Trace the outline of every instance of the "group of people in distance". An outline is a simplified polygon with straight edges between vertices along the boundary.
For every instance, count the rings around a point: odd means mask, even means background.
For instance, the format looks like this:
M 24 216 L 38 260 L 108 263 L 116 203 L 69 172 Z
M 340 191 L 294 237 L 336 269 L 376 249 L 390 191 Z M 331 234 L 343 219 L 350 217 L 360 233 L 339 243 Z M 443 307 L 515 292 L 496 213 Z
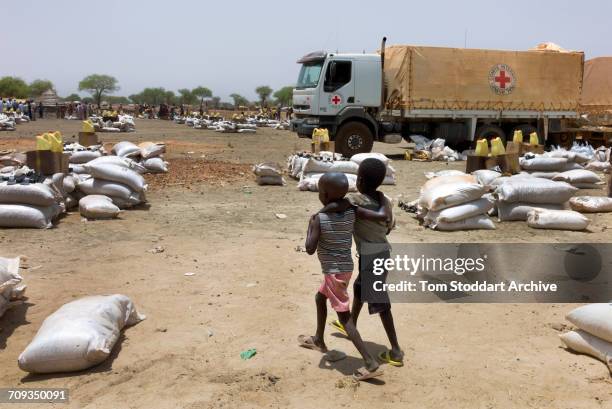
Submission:
M 339 317 L 329 324 L 349 339 L 363 358 L 365 364 L 353 374 L 355 380 L 362 381 L 383 375 L 380 365 L 384 363 L 398 367 L 403 366 L 404 354 L 399 345 L 393 319 L 390 300 L 386 294 L 382 294 L 382 299 L 365 299 L 365 286 L 374 281 L 373 259 L 390 257 L 390 246 L 386 237 L 394 226 L 391 201 L 378 189 L 386 176 L 386 165 L 378 159 L 368 158 L 360 163 L 357 178 L 357 193 L 347 195 L 349 188 L 348 179 L 344 173 L 325 173 L 319 181 L 319 198 L 324 207 L 310 218 L 305 246 L 308 255 L 317 252 L 323 275 L 323 280 L 316 294 L 317 322 L 315 336 L 301 335 L 297 339 L 300 346 L 321 352 L 327 361 L 336 361 L 347 357 L 343 352 L 327 349 L 324 337 L 328 301 Z M 390 343 L 390 348 L 373 357 L 366 347 L 357 328 L 357 321 L 364 303 L 368 302 L 369 313 L 379 315 Z M 353 284 L 354 298 L 351 309 L 348 288 L 354 267 L 351 251 L 353 237 L 356 244 L 359 260 L 358 275 Z M 363 245 L 374 244 L 378 250 L 377 254 L 362 254 Z M 386 280 L 386 272 L 377 278 Z

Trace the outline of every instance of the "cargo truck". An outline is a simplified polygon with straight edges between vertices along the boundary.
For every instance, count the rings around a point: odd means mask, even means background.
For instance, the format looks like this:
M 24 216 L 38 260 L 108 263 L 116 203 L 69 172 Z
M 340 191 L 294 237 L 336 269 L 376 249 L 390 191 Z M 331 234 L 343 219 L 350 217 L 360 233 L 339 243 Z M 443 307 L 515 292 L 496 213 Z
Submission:
M 527 137 L 535 130 L 543 141 L 547 138 L 549 128 L 557 126 L 560 119 L 577 118 L 583 74 L 584 56 L 582 52 L 510 51 L 414 46 L 387 46 L 384 38 L 379 53 L 367 54 L 347 54 L 320 52 L 310 53 L 298 60 L 301 68 L 293 96 L 294 118 L 290 127 L 301 137 L 311 137 L 314 128 L 326 128 L 335 144 L 335 150 L 347 156 L 371 150 L 374 141 L 399 142 L 413 134 L 445 139 L 448 145 L 458 147 L 470 145 L 475 139 L 500 137 L 503 141 L 518 128 Z

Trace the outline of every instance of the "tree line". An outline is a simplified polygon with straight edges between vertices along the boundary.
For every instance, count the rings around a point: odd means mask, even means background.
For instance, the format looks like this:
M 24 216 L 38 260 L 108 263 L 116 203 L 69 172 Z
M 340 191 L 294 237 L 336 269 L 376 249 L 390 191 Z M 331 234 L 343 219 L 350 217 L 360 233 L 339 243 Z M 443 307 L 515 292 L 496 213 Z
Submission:
M 163 103 L 170 105 L 204 105 L 216 109 L 231 106 L 238 108 L 251 106 L 255 104 L 238 93 L 231 93 L 232 103 L 222 102 L 220 97 L 214 95 L 211 89 L 201 86 L 192 89 L 182 88 L 176 92 L 160 87 L 146 88 L 139 93 L 130 95 L 126 97 L 111 95 L 120 90 L 117 79 L 112 76 L 101 74 L 90 74 L 78 83 L 78 90 L 92 95 L 84 98 L 75 93 L 69 95 L 62 99 L 69 101 L 82 101 L 100 106 L 103 100 L 115 104 L 120 103 L 127 104 L 132 103 L 139 104 L 158 105 Z M 0 97 L 13 97 L 22 99 L 39 97 L 48 90 L 55 90 L 53 83 L 45 79 L 38 79 L 27 84 L 22 78 L 7 76 L 0 79 Z M 255 91 L 259 98 L 258 102 L 262 108 L 271 104 L 285 106 L 291 106 L 293 87 L 287 86 L 274 91 L 268 86 L 263 85 L 257 87 Z

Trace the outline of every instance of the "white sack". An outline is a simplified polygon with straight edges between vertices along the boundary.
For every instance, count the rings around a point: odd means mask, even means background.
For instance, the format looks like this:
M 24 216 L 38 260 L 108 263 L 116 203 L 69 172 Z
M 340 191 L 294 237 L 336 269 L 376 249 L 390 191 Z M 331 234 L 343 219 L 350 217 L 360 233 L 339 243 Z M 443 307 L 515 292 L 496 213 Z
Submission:
M 324 173 L 329 172 L 334 164 L 334 162 L 330 160 L 321 160 L 313 158 L 309 158 L 304 165 L 302 171 L 304 173 Z
M 477 215 L 477 216 L 454 222 L 440 222 L 431 224 L 430 227 L 433 229 L 443 231 L 475 230 L 481 229 L 488 230 L 494 230 L 495 226 L 491 219 L 485 215 Z
M 602 182 L 598 175 L 591 171 L 583 169 L 578 170 L 572 170 L 564 172 L 558 174 L 551 179 L 554 181 L 561 181 L 569 183 L 574 185 L 580 183 L 580 184 L 587 183 L 597 183 Z
M 105 164 L 89 163 L 83 166 L 94 178 L 113 181 L 124 184 L 138 192 L 145 191 L 147 186 L 144 178 L 138 173 L 133 170 L 126 168 L 110 164 Z
M 598 171 L 602 172 L 609 173 L 611 168 L 612 168 L 612 164 L 609 163 L 611 162 L 603 161 L 590 161 L 585 167 L 585 169 L 594 171 Z
M 5 183 L 0 183 L 0 203 L 5 204 L 24 204 L 38 206 L 49 206 L 56 203 L 56 196 L 51 188 L 43 183 L 39 183 L 24 185 L 19 184 L 9 185 Z
M 520 164 L 521 168 L 526 170 L 533 171 L 558 171 L 563 170 L 568 162 L 567 158 L 559 158 L 539 156 L 531 159 L 528 159 L 524 157 L 520 158 Z
M 564 182 L 555 182 L 547 179 L 527 177 L 512 177 L 496 189 L 495 193 L 498 197 L 500 201 L 511 202 L 542 203 L 563 203 L 569 200 L 578 189 Z
M 89 165 L 110 164 L 130 169 L 142 174 L 146 171 L 145 167 L 132 159 L 126 157 L 112 156 L 102 156 L 101 158 L 95 159 L 89 163 Z M 80 172 L 83 173 L 88 173 L 86 172 Z
M 571 323 L 580 329 L 585 331 L 606 341 L 612 342 L 612 305 L 608 303 L 594 303 L 575 308 L 566 315 L 566 319 Z
M 98 151 L 78 151 L 71 154 L 69 159 L 69 163 L 80 164 L 86 163 L 94 159 L 101 157 L 101 153 Z
M 275 175 L 277 176 L 256 176 L 256 183 L 259 185 L 276 185 L 281 186 L 285 184 L 284 178 L 279 175 Z
M 488 213 L 493 208 L 494 203 L 486 198 L 482 198 L 477 200 L 452 207 L 439 211 L 429 211 L 424 219 L 427 224 L 432 223 L 446 222 L 447 223 L 460 221 L 469 218 L 479 215 Z
M 65 372 L 82 370 L 103 362 L 110 354 L 120 335 L 120 331 L 126 326 L 133 325 L 143 320 L 144 316 L 139 314 L 130 299 L 123 295 L 116 294 L 105 296 L 89 296 L 67 303 L 45 319 L 34 338 L 21 354 L 18 359 L 18 365 L 22 370 L 33 373 L 44 373 Z
M 581 214 L 571 210 L 550 210 L 538 208 L 533 208 L 528 214 L 527 223 L 529 227 L 541 229 L 573 230 L 577 231 L 586 229 L 590 222 L 590 220 Z
M 120 183 L 99 179 L 92 178 L 78 184 L 78 189 L 87 195 L 100 195 L 120 198 L 126 200 L 140 200 L 140 196 L 139 193 L 134 191 L 129 187 Z
M 131 142 L 127 141 L 123 141 L 118 143 L 113 146 L 112 151 L 115 155 L 122 157 L 132 156 L 136 156 L 141 154 L 141 148 Z
M 168 171 L 167 164 L 162 158 L 158 157 L 154 157 L 147 159 L 142 162 L 147 171 L 154 173 L 165 173 Z
M 608 197 L 598 196 L 579 196 L 575 197 L 572 197 L 569 202 L 572 210 L 584 213 L 597 213 L 612 212 L 612 198 Z
M 357 174 L 358 172 L 359 166 L 356 162 L 350 161 L 334 161 L 328 172 L 336 172 L 348 174 Z
M 467 175 L 463 172 L 458 170 L 454 170 L 450 169 L 452 170 L 445 170 L 434 172 L 425 172 L 425 178 L 430 179 L 443 176 L 456 176 Z
M 256 176 L 271 176 L 273 177 L 282 175 L 282 171 L 280 167 L 277 163 L 269 162 L 265 162 L 256 165 L 253 167 L 253 171 Z
M 560 335 L 561 340 L 569 349 L 579 353 L 589 355 L 605 363 L 610 371 L 612 372 L 612 343 L 601 339 L 582 330 L 578 330 L 576 331 L 571 331 Z
M 157 144 L 149 142 L 144 142 L 138 145 L 141 149 L 141 155 L 143 159 L 153 158 L 154 157 L 158 157 L 164 153 L 165 153 L 166 149 L 165 145 L 161 144 Z
M 535 208 L 539 208 L 551 210 L 563 210 L 564 208 L 563 204 L 548 204 L 526 203 L 517 203 L 501 202 L 501 201 L 497 203 L 497 217 L 500 222 L 509 221 L 526 221 L 528 217 L 528 213 Z
M 75 179 L 72 175 L 66 175 L 62 181 L 63 189 L 66 194 L 71 193 L 75 190 L 76 186 L 76 182 Z
M 377 159 L 383 162 L 386 166 L 389 164 L 390 160 L 384 154 L 372 152 L 370 153 L 361 153 L 353 155 L 350 159 L 352 161 L 358 164 L 358 165 L 366 159 L 371 158 Z
M 120 213 L 120 209 L 114 205 L 111 198 L 103 195 L 88 195 L 79 200 L 79 209 L 81 216 L 82 216 L 88 219 L 110 219 L 115 217 Z
M 478 183 L 461 183 L 452 183 L 442 184 L 423 191 L 419 200 L 420 204 L 431 211 L 443 210 L 450 207 L 459 205 L 479 199 L 486 191 L 486 187 Z M 434 178 L 427 182 L 429 183 L 443 178 Z
M 471 173 L 475 176 L 476 176 L 479 182 L 484 185 L 491 185 L 492 182 L 498 178 L 502 176 L 503 175 L 499 172 L 494 171 L 490 170 L 482 169 L 483 170 L 478 170 Z
M 43 229 L 52 227 L 52 221 L 60 212 L 58 204 L 44 207 L 27 205 L 13 204 L 0 204 L 0 227 L 11 227 L 34 228 L 38 228 Z

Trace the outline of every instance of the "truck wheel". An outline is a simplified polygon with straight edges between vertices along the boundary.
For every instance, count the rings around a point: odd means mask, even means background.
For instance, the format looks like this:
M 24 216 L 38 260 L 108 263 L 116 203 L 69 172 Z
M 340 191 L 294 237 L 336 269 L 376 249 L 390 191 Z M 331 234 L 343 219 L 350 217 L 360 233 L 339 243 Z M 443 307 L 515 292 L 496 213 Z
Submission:
M 483 125 L 476 130 L 475 136 L 475 140 L 474 142 L 480 139 L 486 139 L 490 141 L 495 138 L 499 137 L 504 145 L 506 142 L 506 135 L 504 131 L 499 127 L 495 125 Z
M 335 137 L 335 151 L 340 153 L 349 159 L 353 154 L 371 152 L 373 145 L 373 136 L 371 131 L 365 124 L 358 122 L 350 122 L 340 127 Z
M 537 134 L 537 128 L 529 124 L 522 124 L 518 126 L 516 126 L 513 130 L 513 132 L 517 130 L 521 130 L 523 135 L 523 142 L 529 142 L 529 137 L 531 133 L 536 132 Z M 539 136 L 540 144 L 542 144 L 543 140 L 543 136 L 537 135 Z

